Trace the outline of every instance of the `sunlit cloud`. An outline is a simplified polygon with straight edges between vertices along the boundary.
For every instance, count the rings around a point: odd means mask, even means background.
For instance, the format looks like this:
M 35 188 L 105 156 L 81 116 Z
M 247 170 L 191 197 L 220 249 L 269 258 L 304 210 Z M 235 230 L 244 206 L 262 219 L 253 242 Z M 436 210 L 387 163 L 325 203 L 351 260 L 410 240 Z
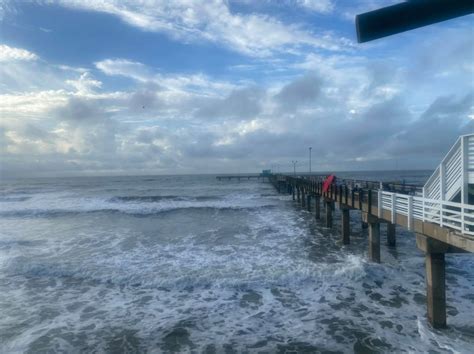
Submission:
M 37 60 L 38 56 L 30 51 L 20 48 L 11 47 L 4 44 L 0 44 L 0 62 L 19 61 L 28 61 Z

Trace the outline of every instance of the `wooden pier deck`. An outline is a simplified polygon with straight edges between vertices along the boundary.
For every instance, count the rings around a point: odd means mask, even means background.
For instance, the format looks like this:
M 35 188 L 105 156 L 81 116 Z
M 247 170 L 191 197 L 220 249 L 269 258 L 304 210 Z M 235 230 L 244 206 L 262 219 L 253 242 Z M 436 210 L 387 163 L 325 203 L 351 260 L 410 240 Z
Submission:
M 396 244 L 396 224 L 415 233 L 418 248 L 426 254 L 427 315 L 432 326 L 436 328 L 446 327 L 445 260 L 445 253 L 474 252 L 474 205 L 463 204 L 431 199 L 422 196 L 423 188 L 419 186 L 368 181 L 340 180 L 330 185 L 328 191 L 323 191 L 323 178 L 319 176 L 299 177 L 283 175 L 272 175 L 270 181 L 280 193 L 291 193 L 294 199 L 310 212 L 314 206 L 315 219 L 321 219 L 321 202 L 325 207 L 324 223 L 326 227 L 333 227 L 333 212 L 335 204 L 339 207 L 341 214 L 341 236 L 343 244 L 350 244 L 350 210 L 359 210 L 362 214 L 362 218 L 368 229 L 369 244 L 368 249 L 369 260 L 380 263 L 380 223 L 387 223 L 387 244 L 393 248 Z

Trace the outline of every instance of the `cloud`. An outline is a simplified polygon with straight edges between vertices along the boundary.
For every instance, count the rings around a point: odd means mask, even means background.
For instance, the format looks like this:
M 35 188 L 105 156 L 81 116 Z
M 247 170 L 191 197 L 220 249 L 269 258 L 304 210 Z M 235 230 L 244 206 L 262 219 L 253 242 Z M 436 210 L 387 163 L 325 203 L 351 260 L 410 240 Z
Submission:
M 118 58 L 120 59 L 107 59 L 94 63 L 96 67 L 107 75 L 114 76 L 122 76 L 126 77 L 131 78 L 138 81 L 145 82 L 150 79 L 150 72 L 144 64 L 137 62 Z
M 417 113 L 410 108 L 410 101 L 402 89 L 395 95 L 378 95 L 379 88 L 403 84 L 398 74 L 388 75 L 383 67 L 355 61 L 349 65 L 344 58 L 325 62 L 328 76 L 323 80 L 319 71 L 309 71 L 281 82 L 230 88 L 224 93 L 219 90 L 210 90 L 206 95 L 194 90 L 196 81 L 184 75 L 167 76 L 156 73 L 147 67 L 151 81 L 134 80 L 136 85 L 126 92 L 104 92 L 105 87 L 89 73 L 74 73 L 75 79 L 64 80 L 63 90 L 9 94 L 1 96 L 4 113 L 2 159 L 5 168 L 22 173 L 25 162 L 38 173 L 89 173 L 188 172 L 202 171 L 202 166 L 216 172 L 224 168 L 259 168 L 264 163 L 274 162 L 283 165 L 294 159 L 305 161 L 303 156 L 308 145 L 313 147 L 315 165 L 320 169 L 394 168 L 394 162 L 403 159 L 406 167 L 427 168 L 435 165 L 459 134 L 474 131 L 472 115 L 473 94 L 439 96 Z M 213 82 L 210 77 L 201 82 Z
M 115 0 L 94 1 L 80 0 L 59 0 L 54 2 L 69 8 L 107 13 L 118 17 L 128 24 L 146 31 L 167 33 L 170 37 L 189 43 L 197 41 L 212 42 L 249 56 L 260 57 L 270 56 L 276 52 L 304 46 L 334 51 L 346 50 L 354 45 L 349 39 L 334 35 L 328 31 L 314 33 L 301 25 L 285 24 L 279 20 L 270 16 L 251 13 L 232 13 L 227 3 L 221 0 L 203 1 L 188 1 L 184 0 L 168 1 L 160 0 L 135 3 Z M 296 2 L 301 6 L 318 12 L 329 12 L 332 8 L 331 1 L 320 1 L 302 0 Z
M 387 53 L 378 48 L 366 48 L 353 52 L 331 52 L 319 50 L 303 41 L 315 37 L 300 25 L 288 26 L 268 15 L 231 11 L 226 3 L 219 2 L 210 10 L 205 3 L 200 7 L 191 3 L 188 11 L 183 1 L 160 3 L 171 12 L 161 14 L 162 8 L 149 10 L 151 2 L 140 8 L 134 3 L 103 2 L 72 2 L 67 5 L 83 9 L 96 7 L 95 11 L 117 12 L 116 16 L 138 16 L 136 25 L 145 30 L 166 32 L 185 42 L 196 38 L 229 46 L 236 41 L 243 41 L 235 49 L 253 56 L 268 55 L 272 57 L 238 59 L 236 68 L 253 70 L 223 70 L 200 72 L 176 71 L 172 73 L 134 59 L 110 57 L 77 67 L 48 63 L 44 60 L 9 60 L 0 65 L 0 156 L 2 171 L 17 175 L 175 173 L 252 171 L 276 163 L 291 169 L 290 160 L 307 161 L 307 146 L 313 146 L 313 161 L 318 170 L 340 170 L 386 168 L 427 168 L 435 167 L 459 135 L 474 132 L 473 107 L 472 66 L 469 61 L 472 45 L 468 28 L 461 26 L 450 28 L 445 35 L 430 31 L 421 44 L 409 43 Z M 265 37 L 275 23 L 285 33 L 282 38 L 277 30 L 274 39 Z M 220 18 L 210 25 L 209 10 L 218 18 L 221 10 L 224 20 L 230 22 L 224 26 Z M 427 58 L 425 52 L 433 52 L 435 47 L 441 54 Z M 158 19 L 163 20 L 164 29 L 153 28 Z M 173 17 L 179 8 L 183 13 L 182 19 Z M 304 36 L 295 40 L 293 29 Z M 335 14 L 342 3 L 336 2 Z M 293 55 L 298 49 L 303 55 Z M 266 27 L 260 33 L 262 22 Z
M 159 94 L 161 90 L 159 86 L 150 83 L 143 87 L 138 89 L 130 95 L 128 102 L 130 110 L 136 112 L 140 112 L 144 113 L 150 110 L 155 110 L 166 107 L 166 101 L 161 98 Z
M 237 85 L 230 83 L 213 79 L 201 73 L 185 74 L 165 74 L 153 68 L 138 62 L 120 58 L 114 59 L 107 59 L 94 63 L 95 67 L 107 75 L 112 76 L 123 76 L 138 82 L 149 86 L 154 85 L 162 90 L 167 90 L 171 93 L 186 92 L 193 92 L 202 96 L 211 95 L 217 92 L 226 92 L 236 88 Z
M 397 134 L 394 140 L 388 147 L 388 152 L 395 155 L 427 157 L 434 159 L 447 153 L 447 149 L 454 143 L 458 136 L 474 132 L 474 121 L 468 117 L 474 111 L 474 92 L 470 92 L 460 97 L 450 95 L 437 97 L 419 117 L 419 118 L 412 122 Z
M 80 75 L 79 79 L 73 80 L 66 80 L 66 83 L 70 85 L 76 89 L 78 95 L 83 95 L 95 92 L 94 91 L 94 89 L 99 88 L 102 86 L 102 82 L 99 81 L 92 78 L 89 72 L 85 72 Z
M 4 121 L 10 119 L 15 120 L 20 115 L 24 118 L 31 116 L 34 117 L 49 110 L 53 107 L 63 104 L 67 99 L 67 93 L 63 90 L 46 90 L 48 91 L 25 92 L 0 95 L 0 115 Z
M 298 107 L 306 105 L 310 105 L 315 106 L 317 102 L 316 101 L 321 93 L 322 80 L 314 74 L 308 74 L 286 85 L 285 85 L 275 97 L 276 100 L 281 107 L 285 110 L 294 110 Z
M 101 105 L 99 100 L 93 100 L 76 97 L 70 97 L 64 105 L 54 110 L 54 116 L 58 117 L 61 121 L 86 122 L 84 121 L 92 122 L 96 122 L 104 117 L 106 113 L 103 106 Z
M 332 0 L 296 0 L 296 3 L 300 6 L 309 10 L 312 11 L 320 13 L 328 13 L 333 11 L 335 6 Z
M 248 87 L 248 88 L 233 90 L 226 98 L 216 98 L 210 99 L 196 112 L 195 116 L 207 120 L 219 119 L 223 120 L 228 118 L 235 119 L 244 120 L 255 117 L 261 112 L 262 106 L 262 100 L 264 99 L 265 93 L 263 90 L 256 87 Z
M 27 50 L 19 48 L 11 47 L 2 43 L 0 46 L 0 62 L 23 61 L 31 61 L 39 59 L 37 55 Z

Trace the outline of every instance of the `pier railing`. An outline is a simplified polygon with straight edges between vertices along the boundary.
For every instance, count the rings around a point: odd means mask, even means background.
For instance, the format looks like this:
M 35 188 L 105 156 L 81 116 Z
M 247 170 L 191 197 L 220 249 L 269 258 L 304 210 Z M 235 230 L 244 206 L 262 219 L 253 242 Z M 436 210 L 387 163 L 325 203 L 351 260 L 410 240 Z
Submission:
M 414 219 L 434 223 L 442 227 L 450 228 L 461 232 L 462 234 L 474 236 L 474 205 L 446 201 L 421 197 L 402 194 L 387 192 L 380 190 L 378 192 L 378 200 L 379 216 L 383 216 L 383 209 L 390 211 L 392 216 L 392 222 L 395 222 L 396 214 L 407 216 L 407 223 L 406 227 L 410 230 L 412 230 Z
M 425 184 L 424 189 L 424 196 L 436 200 L 451 200 L 457 196 L 460 191 L 461 194 L 460 201 L 466 203 L 467 201 L 467 185 L 474 182 L 474 134 L 460 136 Z
M 285 192 L 292 194 L 293 200 L 301 203 L 302 207 L 310 211 L 314 205 L 315 219 L 321 220 L 321 198 L 325 209 L 324 226 L 332 229 L 334 205 L 339 204 L 340 215 L 341 239 L 343 245 L 350 245 L 350 210 L 357 210 L 361 212 L 362 228 L 368 228 L 368 257 L 371 261 L 380 262 L 380 223 L 386 223 L 387 243 L 389 247 L 396 247 L 396 225 L 405 227 L 415 234 L 417 247 L 425 253 L 427 317 L 433 327 L 442 328 L 446 326 L 446 313 L 445 254 L 450 253 L 474 252 L 474 208 L 472 188 L 474 188 L 474 133 L 460 137 L 434 173 L 423 187 L 390 182 L 380 182 L 330 178 L 331 184 L 327 184 L 325 176 L 308 175 L 304 176 L 274 175 L 269 179 L 280 193 Z
M 423 188 L 419 186 L 387 182 L 386 183 L 345 179 L 336 179 L 327 192 L 322 192 L 323 176 L 288 176 L 280 175 L 275 178 L 281 181 L 288 181 L 292 183 L 302 184 L 310 191 L 330 198 L 343 204 L 363 210 L 362 204 L 365 203 L 367 211 L 382 217 L 385 211 L 391 213 L 391 222 L 400 224 L 397 220 L 397 215 L 407 218 L 403 225 L 409 230 L 413 230 L 414 221 L 418 220 L 424 223 L 432 223 L 441 227 L 454 230 L 465 236 L 474 237 L 474 205 L 470 204 L 423 197 Z

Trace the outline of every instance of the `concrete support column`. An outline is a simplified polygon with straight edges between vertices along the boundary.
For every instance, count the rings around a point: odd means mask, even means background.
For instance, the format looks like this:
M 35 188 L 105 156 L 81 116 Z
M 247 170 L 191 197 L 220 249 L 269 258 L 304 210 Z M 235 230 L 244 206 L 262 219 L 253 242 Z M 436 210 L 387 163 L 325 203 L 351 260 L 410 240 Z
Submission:
M 315 198 L 315 217 L 318 221 L 320 218 L 320 197 L 318 194 Z
M 425 252 L 426 280 L 427 294 L 427 313 L 430 324 L 435 328 L 442 328 L 446 327 L 446 310 L 445 277 L 445 253 L 448 252 L 449 246 L 448 244 L 442 242 L 426 236 L 422 234 L 416 234 L 416 242 L 419 249 Z
M 291 186 L 292 198 L 294 202 L 296 198 L 295 195 L 295 187 L 293 186 Z
M 390 223 L 387 223 L 387 245 L 390 247 L 395 247 L 396 245 L 396 225 L 392 223 L 388 222 Z
M 446 327 L 446 306 L 445 283 L 445 253 L 426 253 L 426 257 L 425 261 L 426 267 L 427 304 L 427 312 L 429 321 L 434 328 L 442 328 Z
M 331 201 L 325 201 L 325 226 L 329 228 L 331 228 L 333 223 Z
M 302 188 L 301 203 L 301 205 L 304 209 L 306 205 L 306 197 L 304 188 Z
M 342 230 L 342 238 L 343 244 L 349 244 L 350 242 L 350 209 L 348 208 L 343 207 L 341 208 L 342 216 L 342 220 L 341 224 Z
M 307 209 L 310 213 L 311 209 L 311 196 L 309 193 L 307 196 Z
M 374 262 L 380 263 L 380 223 L 378 222 L 370 222 L 368 223 L 369 227 L 369 248 L 368 252 L 369 256 L 369 259 Z
M 296 187 L 297 191 L 297 202 L 300 202 L 300 188 L 298 187 Z

